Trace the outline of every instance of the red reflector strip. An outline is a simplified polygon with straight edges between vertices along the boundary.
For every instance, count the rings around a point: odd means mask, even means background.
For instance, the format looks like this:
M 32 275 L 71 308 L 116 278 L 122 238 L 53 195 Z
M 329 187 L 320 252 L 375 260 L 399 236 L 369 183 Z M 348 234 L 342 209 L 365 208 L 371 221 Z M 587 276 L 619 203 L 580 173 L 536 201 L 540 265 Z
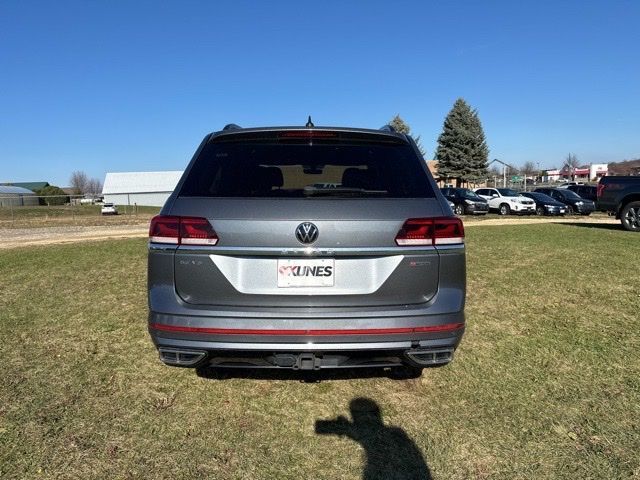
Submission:
M 283 330 L 249 329 L 238 329 L 195 327 L 180 326 L 152 323 L 150 327 L 156 330 L 175 332 L 212 334 L 225 335 L 258 335 L 281 336 L 298 336 L 302 335 L 311 336 L 363 335 L 382 335 L 397 334 L 420 333 L 434 333 L 458 330 L 464 327 L 464 323 L 454 323 L 431 326 L 399 328 L 357 329 L 310 330 L 299 329 L 295 330 L 291 329 Z

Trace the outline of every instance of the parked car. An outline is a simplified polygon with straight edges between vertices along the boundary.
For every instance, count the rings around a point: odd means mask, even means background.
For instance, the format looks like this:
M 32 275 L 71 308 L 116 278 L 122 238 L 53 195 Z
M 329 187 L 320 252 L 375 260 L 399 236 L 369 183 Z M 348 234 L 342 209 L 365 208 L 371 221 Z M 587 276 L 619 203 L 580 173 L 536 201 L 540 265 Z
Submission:
M 489 211 L 489 203 L 471 190 L 464 188 L 442 188 L 441 191 L 447 200 L 453 203 L 453 210 L 458 215 L 468 214 L 477 215 L 486 215 Z
M 148 277 L 149 331 L 162 361 L 173 366 L 218 368 L 243 366 L 248 367 L 310 370 L 363 367 L 389 367 L 418 375 L 423 367 L 449 363 L 464 333 L 465 275 L 464 231 L 462 221 L 454 216 L 432 177 L 413 139 L 387 126 L 380 130 L 322 127 L 241 128 L 231 124 L 222 130 L 206 136 L 159 215 L 152 219 L 149 232 Z M 341 184 L 333 188 L 318 188 L 313 185 L 335 182 L 338 176 Z
M 557 201 L 545 194 L 537 192 L 526 192 L 521 194 L 532 199 L 536 205 L 536 214 L 539 216 L 565 215 L 567 211 L 565 204 Z
M 500 215 L 519 214 L 525 214 L 529 215 L 535 213 L 535 202 L 531 199 L 524 197 L 514 190 L 506 188 L 478 188 L 474 190 L 479 196 L 488 201 L 489 206 L 491 210 L 496 210 Z
M 571 185 L 566 188 L 571 191 L 572 191 L 580 196 L 580 197 L 596 202 L 597 198 L 597 187 L 590 185 L 584 185 Z
M 101 214 L 104 215 L 117 215 L 118 213 L 116 205 L 112 203 L 104 203 L 101 208 Z
M 569 181 L 565 181 L 560 185 L 555 188 L 564 189 L 565 189 L 571 186 L 584 185 L 584 183 L 583 182 Z
M 545 188 L 537 188 L 534 192 L 543 193 L 564 204 L 567 206 L 567 214 L 578 214 L 588 216 L 595 210 L 595 205 L 593 201 L 582 198 L 574 192 L 567 189 Z
M 600 179 L 597 189 L 597 206 L 598 210 L 610 212 L 620 219 L 623 227 L 629 231 L 640 232 L 640 176 L 605 176 Z

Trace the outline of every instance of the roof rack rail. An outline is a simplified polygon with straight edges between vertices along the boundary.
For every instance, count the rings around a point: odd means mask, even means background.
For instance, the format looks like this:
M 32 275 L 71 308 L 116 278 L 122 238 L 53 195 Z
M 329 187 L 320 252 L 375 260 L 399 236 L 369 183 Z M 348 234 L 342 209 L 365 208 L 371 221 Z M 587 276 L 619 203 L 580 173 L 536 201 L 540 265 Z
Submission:
M 392 126 L 388 124 L 385 125 L 378 130 L 385 131 L 395 133 L 397 133 L 396 129 Z
M 228 124 L 223 127 L 223 131 L 234 130 L 240 129 L 243 128 L 238 125 L 233 123 L 229 123 L 231 124 Z

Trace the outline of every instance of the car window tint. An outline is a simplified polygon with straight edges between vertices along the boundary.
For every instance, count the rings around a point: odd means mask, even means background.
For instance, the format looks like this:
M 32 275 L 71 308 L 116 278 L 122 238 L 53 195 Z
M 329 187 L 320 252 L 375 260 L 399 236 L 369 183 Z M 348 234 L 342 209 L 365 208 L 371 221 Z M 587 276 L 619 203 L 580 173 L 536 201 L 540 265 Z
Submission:
M 312 142 L 283 142 L 276 140 L 261 139 L 260 141 L 237 141 L 211 142 L 207 144 L 189 171 L 179 195 L 184 196 L 215 197 L 289 197 L 324 196 L 407 198 L 429 198 L 434 196 L 424 165 L 410 145 L 403 143 L 376 143 L 323 140 L 319 139 Z

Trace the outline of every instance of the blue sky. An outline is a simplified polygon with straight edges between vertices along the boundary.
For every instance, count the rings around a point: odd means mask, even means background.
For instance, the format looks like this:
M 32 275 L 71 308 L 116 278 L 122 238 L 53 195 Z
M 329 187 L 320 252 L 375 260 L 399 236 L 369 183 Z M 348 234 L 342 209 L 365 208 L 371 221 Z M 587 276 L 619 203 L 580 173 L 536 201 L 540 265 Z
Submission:
M 583 163 L 640 158 L 640 1 L 629 1 L 471 2 L 261 2 L 121 2 L 115 1 L 41 2 L 4 0 L 0 4 L 0 181 L 46 180 L 64 187 L 74 169 L 102 179 L 106 171 L 179 170 L 185 166 L 203 136 L 232 121 L 243 126 L 303 124 L 310 113 L 317 125 L 380 127 L 398 112 L 421 137 L 430 159 L 445 116 L 457 97 L 463 97 L 480 112 L 492 157 L 519 165 L 530 159 L 544 167 L 560 166 L 567 153 L 574 152 Z

